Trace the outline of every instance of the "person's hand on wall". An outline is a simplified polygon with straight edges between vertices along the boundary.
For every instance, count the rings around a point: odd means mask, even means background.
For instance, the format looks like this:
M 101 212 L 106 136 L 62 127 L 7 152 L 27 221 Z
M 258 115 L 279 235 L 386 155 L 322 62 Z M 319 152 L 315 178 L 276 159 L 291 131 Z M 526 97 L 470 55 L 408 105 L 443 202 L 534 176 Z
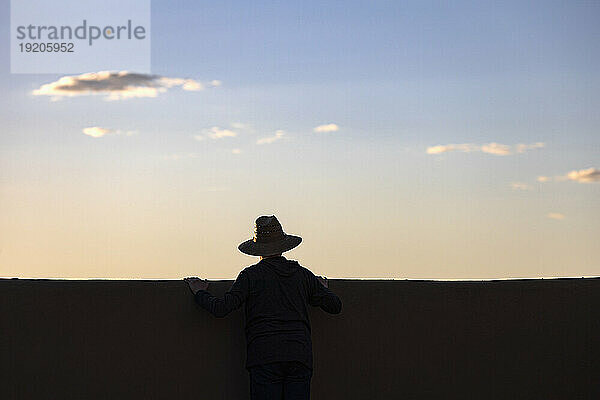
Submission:
M 321 284 L 324 284 L 322 285 L 328 288 L 328 281 L 326 277 L 318 276 L 317 277 L 317 278 Z
M 190 289 L 194 295 L 200 290 L 207 290 L 209 285 L 208 281 L 204 279 L 201 279 L 197 277 L 186 277 L 188 278 L 184 278 L 184 280 L 188 285 Z

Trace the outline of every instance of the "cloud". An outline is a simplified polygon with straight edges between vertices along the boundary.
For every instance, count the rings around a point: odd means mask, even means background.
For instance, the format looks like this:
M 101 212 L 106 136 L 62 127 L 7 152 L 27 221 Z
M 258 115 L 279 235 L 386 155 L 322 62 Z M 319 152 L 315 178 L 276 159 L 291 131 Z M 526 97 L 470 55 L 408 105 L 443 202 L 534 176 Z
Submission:
M 231 152 L 233 154 L 240 154 L 243 152 L 240 149 L 236 148 L 237 149 L 232 149 Z
M 454 151 L 469 152 L 476 151 L 480 150 L 480 146 L 477 146 L 473 144 L 450 144 L 446 145 L 439 145 L 426 148 L 428 154 L 438 154 L 446 152 Z
M 45 84 L 31 93 L 36 96 L 51 96 L 53 100 L 69 97 L 96 95 L 102 95 L 108 100 L 118 100 L 139 97 L 155 97 L 174 87 L 179 87 L 187 91 L 199 91 L 209 87 L 219 86 L 222 82 L 216 81 L 205 83 L 191 79 L 167 77 L 158 75 L 144 74 L 125 71 L 101 71 L 99 72 L 86 73 L 79 75 L 65 76 L 56 81 Z
M 219 139 L 230 137 L 236 137 L 238 134 L 238 132 L 230 129 L 224 128 L 217 126 L 213 126 L 213 127 L 202 130 L 202 134 L 193 136 L 195 140 L 200 141 L 204 141 L 206 137 L 214 140 Z M 242 124 L 234 123 L 230 125 L 238 128 L 242 128 Z
M 520 182 L 512 182 L 510 185 L 513 190 L 530 190 L 531 188 L 528 184 Z
M 283 130 L 277 130 L 274 136 L 262 138 L 257 140 L 256 144 L 270 144 L 283 138 L 283 137 L 285 133 Z
M 334 132 L 339 130 L 339 126 L 333 123 L 328 124 L 320 125 L 314 128 L 313 131 L 319 133 L 330 132 Z
M 122 134 L 128 136 L 134 135 L 138 131 L 128 131 L 116 130 L 95 126 L 93 127 L 88 127 L 83 129 L 82 132 L 86 135 L 96 138 L 100 138 L 106 135 L 118 135 Z
M 579 171 L 575 170 L 568 173 L 566 176 L 569 179 L 581 183 L 585 183 L 600 182 L 600 170 L 593 168 L 588 169 L 580 170 Z
M 545 176 L 540 176 L 537 178 L 538 182 L 561 181 L 566 181 L 570 180 L 581 183 L 591 183 L 600 182 L 600 170 L 595 168 L 587 168 L 589 169 L 575 170 L 571 171 L 564 175 L 556 176 L 552 178 Z
M 204 129 L 203 132 L 206 136 L 212 139 L 219 139 L 229 137 L 235 137 L 237 136 L 237 132 L 227 129 L 221 128 L 217 126 L 215 126 L 209 129 Z
M 493 142 L 488 144 L 484 145 L 481 146 L 481 150 L 482 152 L 496 155 L 507 155 L 511 154 L 510 146 Z
M 530 144 L 524 144 L 520 143 L 513 146 L 493 142 L 485 144 L 479 145 L 471 143 L 455 144 L 451 144 L 431 146 L 426 149 L 427 154 L 437 154 L 454 151 L 463 152 L 481 152 L 500 156 L 504 156 L 519 153 L 524 153 L 529 150 L 541 148 L 545 146 L 545 144 L 541 142 Z
M 550 212 L 552 213 L 548 213 L 547 216 L 548 218 L 557 220 L 561 220 L 565 219 L 565 215 L 561 214 L 562 213 Z
M 527 151 L 528 150 L 536 149 L 545 147 L 545 143 L 541 142 L 535 142 L 537 143 L 529 144 L 517 144 L 515 147 L 516 152 L 519 153 L 523 153 Z
M 230 125 L 235 129 L 243 130 L 248 128 L 248 125 L 243 123 L 237 122 L 232 122 Z
M 233 129 L 241 133 L 247 133 L 251 134 L 255 133 L 255 129 L 253 128 L 251 124 L 239 122 L 231 122 L 230 125 Z
M 88 127 L 83 129 L 83 133 L 87 135 L 95 138 L 99 138 L 111 133 L 113 132 L 110 129 L 98 127 Z

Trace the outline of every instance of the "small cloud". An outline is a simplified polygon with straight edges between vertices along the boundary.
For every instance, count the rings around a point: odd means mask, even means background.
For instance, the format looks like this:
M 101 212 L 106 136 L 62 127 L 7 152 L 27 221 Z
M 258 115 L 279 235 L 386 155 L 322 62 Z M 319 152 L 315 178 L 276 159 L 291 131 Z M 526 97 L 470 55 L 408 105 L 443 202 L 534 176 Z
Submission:
M 600 170 L 595 168 L 587 168 L 589 169 L 575 170 L 571 171 L 564 175 L 556 176 L 553 178 L 545 176 L 540 176 L 537 178 L 538 182 L 548 182 L 552 180 L 557 181 L 567 181 L 569 180 L 581 183 L 589 183 L 600 182 Z
M 155 97 L 171 88 L 178 86 L 187 91 L 199 91 L 209 87 L 220 86 L 220 81 L 211 81 L 206 84 L 192 79 L 165 77 L 157 75 L 137 73 L 126 71 L 102 71 L 98 72 L 86 73 L 79 75 L 65 76 L 56 81 L 45 84 L 31 93 L 36 96 L 51 96 L 52 100 L 69 97 L 96 95 L 103 95 L 108 100 L 119 100 L 131 98 L 150 97 Z
M 199 91 L 204 90 L 205 86 L 201 83 L 197 81 L 189 79 L 183 81 L 183 83 L 178 84 L 181 86 L 183 90 L 190 91 Z
M 247 128 L 247 125 L 243 123 L 237 122 L 233 122 L 232 121 L 231 126 L 235 129 L 243 130 Z
M 541 142 L 535 142 L 537 143 L 529 144 L 518 144 L 514 147 L 516 147 L 516 152 L 519 153 L 523 153 L 527 151 L 528 150 L 536 149 L 545 147 L 545 143 Z
M 568 173 L 566 176 L 569 180 L 572 180 L 581 183 L 585 183 L 600 182 L 600 170 L 593 168 L 588 169 L 580 170 L 579 171 L 575 170 Z
M 513 190 L 530 190 L 531 188 L 528 184 L 520 182 L 512 182 L 510 185 Z
M 257 140 L 256 144 L 271 144 L 278 140 L 282 139 L 285 133 L 283 130 L 277 130 L 274 136 L 262 138 Z
M 242 153 L 241 149 L 235 148 L 237 149 L 232 149 L 231 152 L 233 154 L 240 154 Z
M 429 147 L 427 149 L 427 154 L 438 154 L 453 151 L 468 152 L 477 151 L 481 148 L 478 146 L 473 144 L 469 144 L 465 143 L 466 144 L 456 144 L 440 145 Z
M 213 128 L 203 130 L 203 133 L 208 137 L 212 139 L 219 139 L 227 137 L 233 137 L 238 136 L 236 132 L 231 130 L 222 128 L 216 126 L 212 127 Z
M 548 218 L 556 220 L 561 220 L 565 219 L 565 215 L 564 215 L 560 213 L 550 212 L 552 213 L 548 213 L 547 216 Z
M 193 136 L 195 140 L 199 141 L 203 141 L 205 139 L 204 136 L 200 135 L 195 135 Z
M 99 138 L 111 133 L 113 132 L 109 129 L 100 127 L 88 127 L 83 129 L 84 134 L 95 138 Z
M 109 134 L 114 135 L 123 135 L 130 136 L 135 134 L 138 132 L 133 130 L 131 131 L 116 130 L 96 126 L 92 127 L 83 128 L 82 132 L 86 135 L 96 138 L 99 138 Z
M 314 128 L 313 131 L 319 133 L 330 132 L 334 132 L 339 130 L 339 126 L 333 123 L 328 124 L 320 125 Z
M 238 131 L 246 133 L 255 133 L 255 131 L 251 124 L 239 122 L 233 122 L 229 124 L 232 128 Z
M 470 153 L 471 152 L 481 152 L 500 156 L 504 156 L 519 153 L 524 153 L 528 150 L 540 148 L 545 146 L 545 144 L 541 142 L 530 144 L 519 144 L 512 146 L 494 142 L 480 145 L 470 143 L 456 144 L 451 144 L 431 146 L 426 149 L 427 154 L 437 154 L 454 151 Z
M 484 145 L 481 146 L 481 150 L 482 152 L 496 155 L 510 155 L 511 153 L 510 146 L 493 142 L 488 144 Z

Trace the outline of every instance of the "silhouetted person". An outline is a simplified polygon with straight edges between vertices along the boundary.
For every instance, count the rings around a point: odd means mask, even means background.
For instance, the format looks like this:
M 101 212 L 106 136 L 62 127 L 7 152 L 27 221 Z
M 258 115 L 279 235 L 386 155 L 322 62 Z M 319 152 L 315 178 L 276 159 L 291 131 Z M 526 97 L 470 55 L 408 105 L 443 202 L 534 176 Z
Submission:
M 317 278 L 312 272 L 295 261 L 284 258 L 281 254 L 299 245 L 302 239 L 297 236 L 285 234 L 276 216 L 261 216 L 256 221 L 254 238 L 242 243 L 238 247 L 243 253 L 261 257 L 259 262 L 242 270 L 228 292 L 220 299 L 207 292 L 208 282 L 197 278 L 185 278 L 195 297 L 195 301 L 216 317 L 223 317 L 245 303 L 245 310 L 247 354 L 246 367 L 249 373 L 252 400 L 273 399 L 309 399 L 313 365 L 311 330 L 307 305 L 319 306 L 328 313 L 337 314 L 341 312 L 342 304 L 339 298 L 329 290 L 326 278 Z

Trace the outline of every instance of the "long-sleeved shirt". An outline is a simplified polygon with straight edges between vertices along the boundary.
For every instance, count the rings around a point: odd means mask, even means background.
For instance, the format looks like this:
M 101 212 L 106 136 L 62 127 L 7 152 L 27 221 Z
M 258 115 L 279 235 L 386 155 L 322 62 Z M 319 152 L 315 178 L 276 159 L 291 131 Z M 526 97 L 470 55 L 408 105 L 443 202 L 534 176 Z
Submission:
M 307 305 L 318 306 L 328 313 L 337 314 L 341 312 L 342 304 L 339 298 L 319 281 L 312 272 L 295 261 L 280 256 L 266 258 L 257 263 L 242 270 L 228 292 L 221 298 L 213 296 L 205 290 L 198 291 L 195 295 L 195 301 L 204 308 L 217 317 L 225 316 L 245 303 L 245 329 L 247 349 L 246 369 L 254 365 L 278 361 L 299 361 L 312 369 L 313 357 L 312 352 L 311 329 Z

